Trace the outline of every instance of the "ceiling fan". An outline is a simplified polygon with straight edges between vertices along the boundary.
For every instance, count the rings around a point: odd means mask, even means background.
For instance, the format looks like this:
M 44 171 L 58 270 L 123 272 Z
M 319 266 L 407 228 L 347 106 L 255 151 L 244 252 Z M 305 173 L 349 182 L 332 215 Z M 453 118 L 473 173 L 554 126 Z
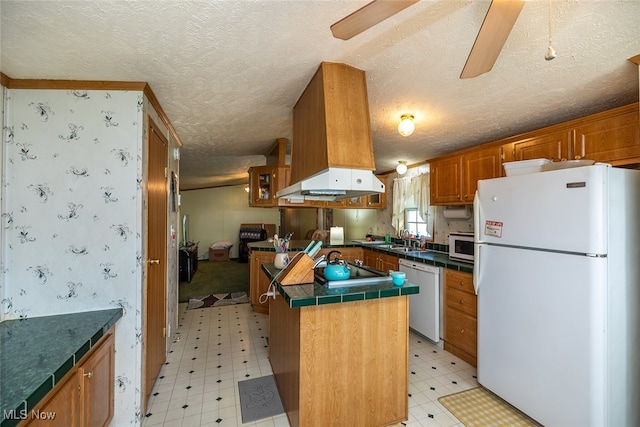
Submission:
M 482 25 L 460 76 L 461 79 L 472 78 L 487 72 L 491 70 L 524 5 L 525 0 L 492 0 Z M 375 0 L 330 26 L 334 37 L 347 40 L 405 9 L 419 0 Z

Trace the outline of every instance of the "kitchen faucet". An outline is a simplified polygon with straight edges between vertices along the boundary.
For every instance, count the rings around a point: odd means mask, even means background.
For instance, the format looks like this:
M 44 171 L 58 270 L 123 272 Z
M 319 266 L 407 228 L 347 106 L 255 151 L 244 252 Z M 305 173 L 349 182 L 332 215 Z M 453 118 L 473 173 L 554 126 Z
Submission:
M 404 247 L 405 246 L 409 246 L 410 244 L 410 240 L 409 235 L 410 237 L 410 233 L 408 229 L 403 229 L 401 230 L 400 231 L 400 236 L 402 239 Z

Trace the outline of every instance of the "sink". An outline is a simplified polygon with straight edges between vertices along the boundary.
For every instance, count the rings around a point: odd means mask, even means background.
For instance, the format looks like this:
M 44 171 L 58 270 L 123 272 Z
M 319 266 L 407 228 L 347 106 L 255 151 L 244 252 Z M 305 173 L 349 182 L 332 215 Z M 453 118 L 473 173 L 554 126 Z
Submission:
M 406 247 L 402 246 L 397 246 L 399 247 L 393 247 L 389 249 L 395 252 L 403 252 L 403 253 L 415 251 L 415 248 Z
M 389 249 L 393 251 L 402 252 L 406 252 L 411 250 L 414 248 L 407 247 L 402 245 L 392 244 L 383 244 L 376 247 L 380 248 Z

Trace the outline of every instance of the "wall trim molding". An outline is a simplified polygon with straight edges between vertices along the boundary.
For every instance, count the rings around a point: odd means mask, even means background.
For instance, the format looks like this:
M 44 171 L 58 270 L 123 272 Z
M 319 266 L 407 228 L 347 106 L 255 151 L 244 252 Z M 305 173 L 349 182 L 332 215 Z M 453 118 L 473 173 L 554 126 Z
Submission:
M 147 97 L 179 148 L 183 145 L 178 135 L 164 111 L 155 95 L 147 82 L 109 81 L 73 80 L 32 79 L 14 79 L 7 76 L 3 73 L 0 73 L 0 81 L 3 86 L 9 89 L 42 89 L 65 90 L 96 90 L 129 91 L 142 91 Z

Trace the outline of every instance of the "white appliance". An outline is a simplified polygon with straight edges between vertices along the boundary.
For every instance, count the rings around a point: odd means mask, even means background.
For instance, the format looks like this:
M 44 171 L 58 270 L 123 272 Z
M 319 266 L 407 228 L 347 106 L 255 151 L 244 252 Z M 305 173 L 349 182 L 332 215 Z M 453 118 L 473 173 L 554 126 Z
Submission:
M 451 232 L 449 235 L 449 257 L 453 259 L 473 263 L 474 259 L 474 232 Z
M 419 294 L 414 294 L 409 296 L 409 324 L 410 328 L 434 342 L 439 342 L 442 335 L 442 324 L 441 319 L 442 307 L 441 276 L 439 267 L 432 266 L 403 259 L 399 259 L 399 270 L 405 272 L 407 281 L 419 286 Z
M 589 166 L 479 181 L 474 210 L 476 240 L 474 280 L 478 297 L 478 382 L 547 427 L 596 426 L 640 426 L 640 172 L 600 165 Z

